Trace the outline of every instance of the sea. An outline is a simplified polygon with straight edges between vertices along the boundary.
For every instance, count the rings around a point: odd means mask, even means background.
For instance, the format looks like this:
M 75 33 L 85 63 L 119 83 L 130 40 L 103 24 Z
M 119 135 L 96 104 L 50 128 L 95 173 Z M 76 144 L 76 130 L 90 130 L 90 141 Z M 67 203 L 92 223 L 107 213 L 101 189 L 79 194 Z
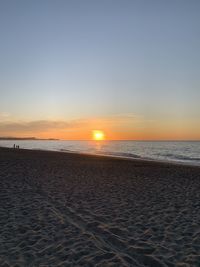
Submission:
M 14 145 L 19 145 L 19 147 L 24 149 L 43 150 L 66 152 L 82 153 L 100 155 L 120 157 L 126 158 L 154 160 L 174 162 L 185 163 L 195 165 L 200 165 L 200 141 L 77 141 L 55 140 L 0 140 L 0 147 L 8 147 L 12 148 Z

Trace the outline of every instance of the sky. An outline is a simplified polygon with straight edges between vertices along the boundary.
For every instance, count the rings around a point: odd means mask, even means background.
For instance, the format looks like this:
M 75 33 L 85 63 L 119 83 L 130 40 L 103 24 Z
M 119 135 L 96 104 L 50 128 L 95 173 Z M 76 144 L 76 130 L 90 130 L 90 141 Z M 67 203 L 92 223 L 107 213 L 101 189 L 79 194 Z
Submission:
M 103 130 L 107 139 L 154 140 L 200 140 L 200 0 L 194 0 L 84 0 L 0 0 L 0 136 L 6 136 L 72 139 L 84 140 L 91 138 L 92 130 Z

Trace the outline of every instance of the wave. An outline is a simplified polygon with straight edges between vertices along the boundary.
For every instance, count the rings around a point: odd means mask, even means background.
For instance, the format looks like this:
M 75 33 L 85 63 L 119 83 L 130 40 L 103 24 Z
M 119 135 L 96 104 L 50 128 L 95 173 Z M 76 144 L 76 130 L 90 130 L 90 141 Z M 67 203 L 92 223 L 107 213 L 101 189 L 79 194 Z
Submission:
M 179 154 L 171 153 L 158 153 L 154 154 L 160 157 L 167 158 L 165 157 L 172 159 L 177 160 L 175 159 L 179 160 L 194 161 L 200 161 L 200 157 L 195 157 L 191 156 L 187 155 L 189 156 Z
M 200 158 L 198 157 L 194 157 L 190 156 L 192 157 L 188 156 L 178 155 L 174 155 L 176 159 L 184 160 L 195 161 L 200 161 Z
M 123 152 L 103 151 L 78 151 L 66 149 L 61 149 L 59 150 L 63 152 L 78 153 L 89 154 L 96 155 L 109 156 L 127 158 L 137 159 L 152 160 L 170 161 L 177 162 L 194 162 L 198 163 L 200 162 L 200 158 L 199 157 L 195 157 L 177 154 L 169 153 L 157 153 L 143 156 L 128 152 Z
M 64 152 L 74 152 L 74 151 L 67 149 L 61 149 L 57 151 Z
M 161 159 L 165 160 L 167 158 L 170 160 L 174 160 L 191 161 L 200 161 L 200 159 L 199 157 L 195 157 L 177 154 L 169 153 L 157 153 L 149 155 L 143 156 L 136 154 L 126 152 L 122 152 L 104 151 L 77 151 L 66 149 L 60 149 L 60 151 L 67 152 L 78 153 L 82 153 L 99 155 L 103 155 L 121 157 L 131 158 L 142 159 L 152 159 L 156 160 L 157 159 Z
M 139 159 L 144 158 L 144 157 L 131 153 L 124 152 L 120 152 L 104 151 L 98 151 L 78 150 L 80 151 L 74 150 L 64 149 L 60 149 L 57 151 L 64 152 L 77 153 L 90 154 L 95 155 L 110 156 L 121 157 L 128 158 L 132 158 Z
M 97 154 L 107 155 L 114 156 L 122 157 L 135 158 L 143 158 L 140 156 L 132 153 L 122 152 L 113 152 L 109 151 L 108 153 L 108 151 L 104 152 L 103 151 L 99 153 L 94 153 Z
M 109 156 L 126 158 L 137 159 L 142 159 L 147 160 L 175 162 L 184 163 L 188 163 L 194 165 L 200 165 L 200 142 L 196 143 L 184 143 L 176 142 L 178 143 L 167 142 L 169 143 L 163 142 L 138 142 L 133 141 L 129 142 L 108 142 L 104 144 L 100 145 L 96 145 L 96 143 L 83 142 L 67 141 L 25 141 L 17 141 L 21 148 L 25 149 L 44 150 L 48 150 L 64 152 L 69 153 L 75 153 L 88 154 Z M 9 141 L 0 141 L 0 146 L 7 147 L 13 147 L 13 142 Z

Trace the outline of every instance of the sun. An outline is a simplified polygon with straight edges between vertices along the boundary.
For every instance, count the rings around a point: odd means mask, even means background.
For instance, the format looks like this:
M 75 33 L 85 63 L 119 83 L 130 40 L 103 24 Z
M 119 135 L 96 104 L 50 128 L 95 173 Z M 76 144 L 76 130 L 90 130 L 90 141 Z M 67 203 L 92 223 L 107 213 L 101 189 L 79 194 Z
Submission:
M 105 135 L 103 131 L 99 130 L 93 130 L 93 140 L 100 141 L 104 140 L 105 139 Z

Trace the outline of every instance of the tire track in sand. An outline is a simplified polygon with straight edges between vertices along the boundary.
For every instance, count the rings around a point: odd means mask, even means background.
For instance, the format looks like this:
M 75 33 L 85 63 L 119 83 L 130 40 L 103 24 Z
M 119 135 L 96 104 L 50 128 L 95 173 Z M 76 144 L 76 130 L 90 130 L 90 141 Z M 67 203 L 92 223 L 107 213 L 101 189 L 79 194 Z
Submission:
M 125 266 L 129 266 L 142 267 L 146 266 L 163 267 L 167 267 L 166 265 L 155 259 L 151 257 L 147 254 L 143 255 L 134 250 L 134 247 L 128 248 L 124 241 L 117 236 L 113 234 L 108 231 L 103 229 L 103 225 L 98 222 L 94 221 L 94 223 L 88 223 L 80 216 L 70 207 L 62 206 L 59 204 L 49 196 L 41 188 L 37 190 L 36 194 L 38 194 L 43 198 L 46 203 L 51 206 L 50 209 L 55 216 L 60 220 L 62 224 L 69 223 L 79 229 L 83 233 L 88 235 L 96 247 L 104 253 L 110 252 L 114 252 L 121 259 Z

